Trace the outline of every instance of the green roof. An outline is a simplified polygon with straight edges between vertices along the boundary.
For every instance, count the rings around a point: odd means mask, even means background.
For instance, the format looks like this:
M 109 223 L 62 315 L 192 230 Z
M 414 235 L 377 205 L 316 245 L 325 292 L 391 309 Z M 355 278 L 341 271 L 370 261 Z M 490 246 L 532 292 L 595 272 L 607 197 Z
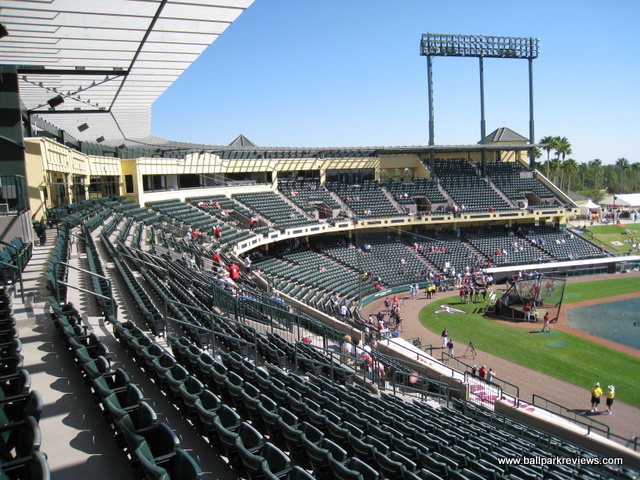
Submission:
M 505 142 L 512 143 L 528 143 L 529 139 L 521 135 L 506 127 L 501 127 L 496 130 L 485 137 L 483 143 L 501 143 Z
M 255 144 L 242 134 L 241 134 L 233 140 L 229 145 L 229 146 L 236 147 L 257 147 L 257 145 Z

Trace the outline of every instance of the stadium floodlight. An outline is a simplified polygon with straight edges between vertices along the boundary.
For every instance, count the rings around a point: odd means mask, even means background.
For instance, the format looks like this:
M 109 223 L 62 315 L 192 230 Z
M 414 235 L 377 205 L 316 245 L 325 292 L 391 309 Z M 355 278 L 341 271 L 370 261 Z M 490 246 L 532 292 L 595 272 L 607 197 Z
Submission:
M 436 56 L 449 57 L 475 57 L 479 59 L 480 77 L 481 143 L 485 141 L 486 136 L 484 94 L 484 58 L 512 58 L 529 60 L 529 143 L 534 145 L 533 85 L 533 78 L 532 61 L 539 55 L 539 39 L 528 37 L 511 37 L 468 35 L 436 34 L 427 33 L 422 35 L 420 46 L 420 55 L 427 57 L 428 92 L 429 110 L 429 145 L 434 145 L 434 122 L 432 66 L 432 57 Z M 531 169 L 534 168 L 533 148 L 529 148 Z
M 462 56 L 500 58 L 509 58 L 532 59 L 537 58 L 539 51 L 539 39 L 528 37 L 508 37 L 468 35 L 423 34 L 421 42 L 421 56 Z

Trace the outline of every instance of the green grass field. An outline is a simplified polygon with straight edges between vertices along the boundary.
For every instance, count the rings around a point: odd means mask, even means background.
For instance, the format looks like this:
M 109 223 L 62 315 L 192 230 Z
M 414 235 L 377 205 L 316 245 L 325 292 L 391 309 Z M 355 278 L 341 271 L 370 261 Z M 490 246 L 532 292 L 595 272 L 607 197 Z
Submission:
M 586 392 L 596 380 L 605 385 L 616 384 L 617 398 L 621 401 L 640 408 L 640 391 L 637 387 L 637 373 L 640 369 L 640 359 L 631 356 L 560 331 L 554 330 L 548 333 L 540 333 L 542 323 L 532 323 L 530 328 L 511 327 L 486 318 L 479 313 L 472 313 L 484 304 L 459 305 L 457 296 L 429 305 L 420 312 L 420 321 L 428 329 L 438 334 L 446 327 L 450 332 L 456 346 L 456 354 L 461 355 L 471 340 L 476 349 L 481 350 L 534 370 L 560 379 L 584 388 Z M 640 290 L 640 277 L 630 277 L 600 282 L 592 282 L 569 284 L 565 292 L 573 302 Z M 434 314 L 444 302 L 470 313 L 468 314 Z M 616 284 L 611 289 L 609 283 Z M 498 378 L 502 372 L 497 371 Z
M 632 237 L 637 240 L 640 238 L 640 224 L 635 224 L 632 223 L 624 225 L 600 225 L 588 226 L 586 232 L 580 234 L 582 237 L 599 245 L 604 245 L 606 250 L 613 253 L 617 252 L 622 253 L 626 253 L 631 247 L 629 241 Z M 632 234 L 623 234 L 622 232 L 628 229 Z M 615 245 L 611 242 L 619 242 L 623 245 Z M 636 249 L 635 254 L 640 253 Z

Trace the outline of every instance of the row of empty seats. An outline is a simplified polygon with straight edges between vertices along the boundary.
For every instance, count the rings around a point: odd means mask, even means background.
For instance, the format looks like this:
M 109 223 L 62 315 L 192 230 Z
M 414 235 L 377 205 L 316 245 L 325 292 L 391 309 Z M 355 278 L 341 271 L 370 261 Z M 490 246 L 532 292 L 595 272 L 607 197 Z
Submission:
M 46 455 L 40 451 L 41 441 L 41 433 L 39 422 L 43 409 L 43 400 L 39 392 L 31 389 L 31 376 L 28 370 L 23 367 L 22 346 L 11 304 L 9 290 L 3 286 L 0 291 L 0 480 L 50 480 L 50 471 Z

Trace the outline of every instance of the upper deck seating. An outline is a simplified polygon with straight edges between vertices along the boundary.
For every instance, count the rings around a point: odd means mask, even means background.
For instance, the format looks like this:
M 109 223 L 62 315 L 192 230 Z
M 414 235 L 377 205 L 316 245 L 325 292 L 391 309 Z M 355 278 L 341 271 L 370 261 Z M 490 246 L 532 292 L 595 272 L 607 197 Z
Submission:
M 327 188 L 337 194 L 355 214 L 357 218 L 373 218 L 390 217 L 404 215 L 406 214 L 398 210 L 390 201 L 383 191 L 381 185 L 376 181 L 365 180 L 361 185 L 347 185 L 337 182 L 327 182 Z
M 515 201 L 526 198 L 526 193 L 533 193 L 544 203 L 556 202 L 555 194 L 544 184 L 535 178 L 532 172 L 525 169 L 519 164 L 515 162 L 487 162 L 485 165 L 485 170 L 495 185 L 511 199 Z
M 325 205 L 332 210 L 339 210 L 340 206 L 331 195 L 329 191 L 318 182 L 312 181 L 281 181 L 278 182 L 278 188 L 281 193 L 303 210 L 307 212 L 313 212 L 317 208 L 321 208 Z
M 233 198 L 239 201 L 265 218 L 273 223 L 276 228 L 282 231 L 291 228 L 314 224 L 312 220 L 295 209 L 274 192 L 270 191 L 264 192 L 242 193 L 233 195 Z
M 442 186 L 449 194 L 458 206 L 469 213 L 480 212 L 485 212 L 491 209 L 495 211 L 507 211 L 516 208 L 504 200 L 483 178 L 479 177 L 472 165 L 463 159 L 451 159 L 443 160 L 435 159 L 432 165 L 433 172 L 439 177 Z

